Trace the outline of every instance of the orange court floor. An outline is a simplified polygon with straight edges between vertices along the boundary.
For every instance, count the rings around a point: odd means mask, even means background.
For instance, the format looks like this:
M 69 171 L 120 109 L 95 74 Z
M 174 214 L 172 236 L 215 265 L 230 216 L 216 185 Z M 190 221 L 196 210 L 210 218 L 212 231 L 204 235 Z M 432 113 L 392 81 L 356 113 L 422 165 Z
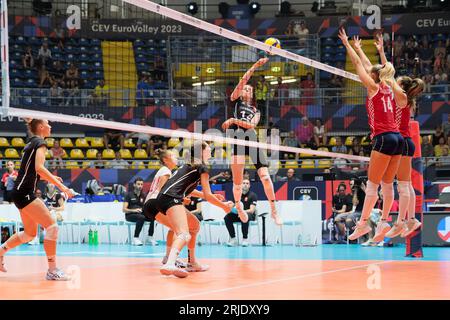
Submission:
M 202 263 L 211 265 L 208 272 L 192 273 L 185 279 L 163 276 L 158 271 L 164 251 L 164 244 L 154 247 L 133 247 L 126 245 L 103 245 L 95 246 L 67 244 L 59 247 L 58 265 L 74 278 L 68 282 L 53 282 L 45 280 L 46 260 L 42 246 L 22 246 L 8 252 L 4 261 L 9 272 L 0 274 L 0 300 L 19 299 L 33 300 L 84 299 L 118 299 L 183 300 L 198 299 L 202 300 L 253 299 L 259 300 L 346 299 L 450 299 L 450 248 L 424 248 L 424 259 L 404 258 L 405 246 L 389 248 L 364 248 L 357 245 L 323 245 L 315 247 L 276 246 L 272 247 L 246 247 L 202 246 L 198 248 L 197 255 Z

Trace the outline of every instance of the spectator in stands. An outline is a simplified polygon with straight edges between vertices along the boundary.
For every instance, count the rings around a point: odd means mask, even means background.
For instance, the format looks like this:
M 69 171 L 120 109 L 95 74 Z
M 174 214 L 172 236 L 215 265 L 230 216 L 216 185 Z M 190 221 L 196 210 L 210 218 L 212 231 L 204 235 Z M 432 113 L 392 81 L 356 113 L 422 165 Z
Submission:
M 97 152 L 96 156 L 96 160 L 93 161 L 92 166 L 97 169 L 103 169 L 105 168 L 105 164 L 102 158 L 102 156 L 101 152 Z
M 432 142 L 433 146 L 434 146 L 438 145 L 441 137 L 443 137 L 445 142 L 445 135 L 443 131 L 442 132 L 442 127 L 441 125 L 437 125 L 435 130 L 436 130 L 434 134 L 433 135 Z
M 332 206 L 332 210 L 334 217 L 334 221 L 338 229 L 338 241 L 343 241 L 345 238 L 345 226 L 346 220 L 349 214 L 352 210 L 353 203 L 352 205 L 353 196 L 350 194 L 346 194 L 346 188 L 347 190 L 346 184 L 342 183 L 338 185 L 337 194 L 333 195 Z
M 284 182 L 290 182 L 299 181 L 295 174 L 295 170 L 291 168 L 286 171 L 286 176 L 279 176 L 277 177 L 277 181 Z
M 119 147 L 121 148 L 119 149 L 123 149 L 124 141 L 124 136 L 120 130 L 110 129 L 105 129 L 103 138 L 105 147 L 106 149 L 110 149 L 109 144 L 110 142 L 113 150 Z M 109 121 L 114 121 L 114 119 L 110 118 Z
M 437 159 L 436 166 L 440 167 L 443 166 L 450 166 L 450 165 L 449 146 L 447 145 L 446 144 L 444 148 L 442 148 L 442 156 Z
M 440 157 L 444 154 L 443 149 L 447 149 L 449 147 L 446 143 L 445 139 L 442 135 L 439 139 L 439 143 L 434 148 L 434 153 L 436 157 Z
M 367 170 L 368 166 L 369 163 L 366 161 L 359 161 L 359 170 Z M 370 154 L 365 154 L 363 149 L 360 150 L 358 155 L 364 157 L 370 157 Z
M 443 42 L 444 41 L 438 41 L 438 43 L 434 50 L 434 57 L 437 58 L 440 56 L 444 57 L 446 54 L 446 48 Z
M 135 179 L 133 186 L 133 190 L 128 192 L 125 197 L 123 205 L 123 212 L 125 213 L 125 217 L 126 221 L 131 222 L 135 222 L 136 224 L 132 245 L 137 246 L 142 246 L 143 244 L 139 237 L 145 222 L 149 220 L 150 224 L 148 235 L 148 242 L 153 246 L 157 244 L 153 237 L 154 229 L 154 225 L 155 221 L 147 218 L 142 212 L 143 207 L 146 195 L 143 191 L 144 182 L 142 178 L 139 177 Z
M 348 161 L 346 159 L 342 158 L 335 158 L 333 161 L 334 167 L 338 169 L 343 170 L 347 169 Z M 341 153 L 343 154 L 347 153 L 341 150 L 339 151 L 337 151 L 337 153 Z
M 43 42 L 43 43 L 38 52 L 38 56 L 37 59 L 40 67 L 45 66 L 46 66 L 49 64 L 52 57 L 51 51 L 50 50 L 48 46 L 48 42 Z
M 196 216 L 196 218 L 200 221 L 204 220 L 203 219 L 201 208 L 202 199 L 194 197 L 186 197 L 185 199 L 184 197 L 183 203 L 187 210 L 191 213 Z
M 49 72 L 53 82 L 57 82 L 60 86 L 63 86 L 63 84 L 65 73 L 63 65 L 61 62 L 62 61 L 54 61 L 50 71 Z
M 259 109 L 261 113 L 261 119 L 265 118 L 264 117 L 266 108 L 266 103 L 268 96 L 269 91 L 269 87 L 265 79 L 264 75 L 261 75 L 256 85 L 255 90 L 255 94 L 258 111 Z M 264 124 L 264 122 L 262 119 L 259 123 Z
M 51 166 L 52 169 L 60 169 L 64 168 L 64 166 L 62 158 L 66 156 L 66 152 L 61 146 L 60 148 L 60 144 L 58 140 L 55 140 L 53 146 L 50 150 L 50 152 Z
M 409 41 L 407 47 L 404 51 L 404 57 L 407 64 L 409 68 L 412 68 L 415 62 L 414 60 L 418 51 L 418 49 L 414 47 L 413 42 Z
M 314 93 L 316 86 L 315 82 L 314 81 L 312 72 L 308 72 L 305 80 L 301 81 L 300 86 L 302 90 L 302 99 L 301 97 L 302 104 L 314 104 Z
M 434 74 L 436 75 L 440 74 L 444 72 L 445 64 L 444 56 L 442 53 L 438 53 L 438 55 L 435 59 L 433 67 L 434 67 Z
M 59 106 L 63 104 L 63 90 L 60 86 L 58 82 L 54 81 L 50 90 L 50 95 L 51 105 L 54 106 Z
M 39 80 L 39 87 L 51 87 L 52 85 L 52 79 L 45 65 L 42 65 L 39 69 L 39 74 L 38 72 Z
M 442 127 L 443 132 L 446 137 L 449 137 L 450 135 L 450 112 L 448 115 L 447 122 L 443 122 Z
M 150 86 L 147 80 L 147 76 L 145 74 L 141 74 L 139 80 L 137 84 L 136 95 L 137 104 L 142 107 L 148 105 L 148 98 L 149 94 Z
M 320 147 L 326 145 L 327 143 L 327 134 L 325 126 L 322 123 L 321 119 L 316 119 L 314 129 L 313 131 L 314 135 L 314 139 L 316 147 Z
M 347 147 L 344 145 L 343 144 L 342 140 L 340 136 L 336 137 L 336 145 L 332 147 L 332 152 L 339 153 L 347 153 Z
M 103 107 L 107 107 L 108 105 L 110 89 L 108 85 L 106 85 L 104 79 L 99 80 L 99 84 L 95 87 L 94 92 L 94 96 L 96 103 L 97 106 Z
M 305 115 L 302 119 L 302 123 L 298 125 L 296 129 L 295 128 L 295 133 L 299 142 L 302 146 L 306 146 L 310 147 L 312 145 L 313 133 L 313 127 L 306 116 Z
M 432 74 L 428 74 L 424 76 L 425 87 L 424 92 L 429 93 L 431 92 L 431 85 L 433 84 L 434 78 Z
M 289 135 L 283 140 L 283 145 L 286 146 L 291 147 L 295 147 L 293 148 L 299 147 L 299 144 L 294 131 L 291 131 L 287 134 Z M 290 156 L 296 157 L 295 158 L 297 161 L 299 156 L 299 154 L 298 153 L 294 154 L 285 152 L 282 152 L 282 157 L 286 159 Z
M 243 237 L 242 246 L 245 247 L 249 245 L 248 238 L 249 222 L 256 220 L 256 211 L 257 197 L 256 193 L 250 191 L 250 180 L 244 178 L 242 185 L 242 196 L 240 200 L 242 202 L 242 206 L 244 210 L 248 216 L 248 220 L 246 223 L 242 222 L 237 214 L 233 211 L 227 214 L 224 219 L 225 220 L 225 224 L 229 233 L 230 241 L 226 244 L 229 246 L 236 246 L 237 242 L 233 222 L 241 222 L 242 226 L 242 231 Z M 234 200 L 238 201 L 237 199 Z
M 151 155 L 153 151 L 153 144 L 151 141 L 151 135 L 146 133 L 136 132 L 135 133 L 127 134 L 125 137 L 125 139 L 133 138 L 137 137 L 137 141 L 136 145 L 138 149 L 142 149 L 144 144 L 146 145 L 146 150 L 148 155 Z M 145 118 L 141 118 L 140 121 L 140 125 L 143 126 L 148 126 L 148 125 Z
M 204 82 L 200 81 L 198 81 L 202 84 L 195 86 L 192 90 L 195 95 L 197 99 L 197 106 L 207 106 L 210 101 L 211 101 L 212 93 L 211 86 L 207 85 L 204 85 Z
M 422 138 L 422 142 L 421 149 L 422 157 L 433 157 L 434 155 L 434 148 L 432 144 L 430 142 L 429 136 L 423 136 Z
M 111 168 L 116 169 L 127 169 L 129 168 L 129 164 L 126 160 L 122 159 L 121 154 L 119 151 L 116 151 L 115 154 L 115 160 L 114 158 L 111 162 Z
M 231 171 L 229 170 L 225 170 L 227 171 L 221 172 L 221 176 L 216 179 L 216 183 L 218 184 L 222 184 L 227 183 L 232 181 Z
M 305 21 L 301 20 L 300 24 L 296 24 L 294 27 L 294 32 L 298 37 L 299 41 L 298 41 L 300 49 L 301 48 L 305 48 L 307 47 L 307 43 L 309 32 L 309 30 L 307 29 Z
M 279 106 L 283 106 L 286 100 L 288 99 L 289 95 L 289 88 L 288 84 L 282 82 L 282 78 L 280 77 L 277 78 L 277 84 L 274 93 L 274 97 L 277 99 L 278 103 Z
M 70 86 L 70 83 L 73 81 L 79 81 L 79 72 L 74 63 L 71 63 L 68 70 L 66 72 L 65 76 L 66 86 Z
M 37 198 L 38 198 L 43 201 L 44 201 L 43 195 L 41 190 L 38 188 L 37 188 L 35 192 L 36 199 Z
M 150 146 L 148 149 L 150 153 L 149 154 L 150 158 L 154 158 L 156 150 L 160 149 L 163 150 L 167 150 L 167 143 L 163 138 L 162 136 L 155 135 L 151 136 L 151 137 L 149 142 Z
M 27 46 L 27 47 L 22 57 L 22 64 L 24 69 L 29 69 L 33 68 L 35 63 L 32 50 L 30 46 Z
M 445 85 L 445 87 L 448 83 L 448 76 L 445 72 L 440 75 L 440 80 L 435 83 L 438 85 Z
M 7 161 L 6 166 L 7 171 L 3 174 L 1 181 L 1 189 L 3 189 L 3 201 L 7 202 L 11 202 L 11 194 L 14 188 L 14 184 L 16 179 L 17 179 L 18 173 L 19 172 L 15 170 L 15 165 L 13 161 Z
M 65 29 L 60 26 L 57 26 L 54 30 L 57 44 L 58 48 L 62 51 L 64 51 L 65 38 L 65 34 L 64 30 Z
M 165 81 L 165 74 L 167 73 L 167 69 L 165 65 L 165 63 L 163 59 L 160 55 L 156 55 L 155 58 L 153 75 L 155 80 L 161 81 Z
M 396 57 L 396 65 L 400 65 L 400 61 L 404 55 L 404 43 L 401 37 L 397 37 L 396 41 L 394 43 L 394 50 Z
M 419 46 L 418 53 L 419 51 L 420 66 L 421 72 L 424 72 L 426 67 L 429 71 L 431 68 L 432 63 L 434 55 L 433 49 L 432 49 L 430 43 L 425 43 L 427 44 L 421 45 Z
M 350 149 L 349 147 L 348 154 L 353 155 L 359 155 L 361 150 L 362 150 L 362 145 L 361 147 L 360 141 L 358 137 L 354 137 L 352 141 L 352 145 Z
M 348 230 L 353 230 L 356 225 L 356 222 L 360 219 L 362 212 L 363 205 L 365 200 L 365 182 L 357 178 L 350 181 L 350 185 L 352 192 L 352 213 L 349 213 L 346 219 L 345 223 Z
M 69 80 L 71 81 L 66 81 L 66 95 L 67 97 L 65 105 L 67 106 L 72 105 L 74 106 L 79 105 L 76 100 L 79 100 L 80 96 L 79 82 L 76 80 Z

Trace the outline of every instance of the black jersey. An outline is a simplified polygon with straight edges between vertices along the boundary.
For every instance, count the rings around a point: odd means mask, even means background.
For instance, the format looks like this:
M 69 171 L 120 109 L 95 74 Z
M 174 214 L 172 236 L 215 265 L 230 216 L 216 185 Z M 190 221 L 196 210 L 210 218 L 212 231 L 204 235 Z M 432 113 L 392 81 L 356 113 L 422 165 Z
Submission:
M 25 146 L 23 151 L 23 155 L 21 160 L 21 164 L 17 178 L 14 185 L 14 190 L 22 192 L 27 192 L 31 191 L 34 193 L 36 189 L 36 186 L 40 178 L 35 169 L 35 164 L 37 149 L 43 145 L 47 146 L 46 145 L 46 141 L 38 136 L 33 136 Z
M 169 179 L 162 188 L 160 193 L 177 199 L 182 199 L 188 195 L 197 187 L 200 182 L 200 177 L 202 173 L 208 172 L 208 168 L 204 165 L 194 166 L 186 164 L 181 166 L 178 170 L 174 171 Z
M 260 113 L 259 112 L 256 107 L 249 105 L 242 101 L 242 100 L 239 99 L 236 101 L 234 113 L 234 118 L 240 120 L 240 121 L 251 122 L 256 115 Z
M 47 195 L 45 195 L 44 202 L 45 203 L 47 207 L 51 207 L 55 208 L 60 207 L 59 201 L 62 197 L 62 194 L 58 192 L 57 192 L 51 197 L 50 197 Z

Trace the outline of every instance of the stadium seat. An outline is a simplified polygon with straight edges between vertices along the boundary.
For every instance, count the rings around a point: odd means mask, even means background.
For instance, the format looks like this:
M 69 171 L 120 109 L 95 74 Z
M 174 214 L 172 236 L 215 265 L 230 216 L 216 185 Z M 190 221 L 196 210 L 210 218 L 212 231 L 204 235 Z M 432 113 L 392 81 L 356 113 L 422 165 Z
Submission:
M 62 138 L 60 141 L 60 146 L 63 148 L 71 148 L 73 147 L 73 143 L 71 139 L 69 138 Z
M 297 169 L 298 167 L 298 161 L 294 160 L 287 160 L 285 163 L 285 164 L 284 168 L 289 169 Z
M 45 155 L 46 159 L 51 159 L 51 155 L 50 150 L 47 149 Z
M 85 157 L 81 149 L 72 149 L 70 152 L 70 158 L 75 159 L 84 159 Z
M 172 148 L 176 147 L 180 144 L 180 140 L 177 138 L 170 138 L 168 142 L 168 148 Z
M 97 157 L 98 150 L 96 149 L 88 149 L 86 153 L 86 158 L 89 159 L 96 159 Z
M 300 158 L 303 158 L 312 157 L 313 155 L 305 153 L 300 153 Z M 312 149 L 310 148 L 305 148 L 310 150 Z
M 193 140 L 189 139 L 183 139 L 183 147 L 186 148 L 190 148 L 193 144 Z
M 20 169 L 21 163 L 20 161 L 15 161 L 15 169 L 18 170 Z
M 67 161 L 65 165 L 65 168 L 68 169 L 78 169 L 80 168 L 77 161 Z
M 329 149 L 326 147 L 320 147 L 319 146 L 318 151 L 329 152 Z
M 353 142 L 353 139 L 356 137 L 352 136 L 350 136 L 346 138 L 345 143 L 346 146 L 352 146 Z
M 11 146 L 14 147 L 23 147 L 25 146 L 25 142 L 24 142 L 23 138 L 19 137 L 16 137 L 11 140 Z
M 75 146 L 78 148 L 88 148 L 89 146 L 89 144 L 86 138 L 77 138 L 75 142 Z
M 104 143 L 103 138 L 95 137 L 91 142 L 91 147 L 96 148 L 102 148 L 104 147 Z
M 48 149 L 49 148 L 51 148 L 55 145 L 54 144 L 55 139 L 53 138 L 46 138 L 45 140 L 47 144 Z
M 336 146 L 336 137 L 331 137 L 329 141 L 329 145 L 332 146 Z
M 133 161 L 131 165 L 131 169 L 144 169 L 146 168 L 144 162 L 142 161 Z
M 132 139 L 130 137 L 129 139 L 125 139 L 124 142 L 124 147 L 129 148 L 135 148 L 136 146 Z
M 148 169 L 152 169 L 156 170 L 160 168 L 161 167 L 161 163 L 157 160 L 150 160 L 148 164 Z
M 83 161 L 82 166 L 82 168 L 90 168 L 92 164 L 91 161 Z
M 5 158 L 18 158 L 16 159 L 20 158 L 20 156 L 17 150 L 13 148 L 9 148 L 5 150 L 5 155 L 4 153 Z
M 311 169 L 315 168 L 315 161 L 313 160 L 302 160 L 301 167 L 303 169 Z
M 367 146 L 371 144 L 370 143 L 369 141 L 370 141 L 367 136 L 364 136 L 361 141 L 361 145 L 363 146 Z
M 9 147 L 10 145 L 7 139 L 8 138 L 0 137 L 0 147 Z
M 132 159 L 132 155 L 129 149 L 120 149 L 119 151 L 121 155 L 121 158 L 124 159 Z
M 104 149 L 102 153 L 102 158 L 105 159 L 114 159 L 115 157 L 115 155 L 114 150 L 110 149 Z
M 147 152 L 143 149 L 136 149 L 134 153 L 134 158 L 139 159 L 147 159 L 148 157 Z
M 318 168 L 323 168 L 321 169 L 330 168 L 332 166 L 332 162 L 331 160 L 323 159 L 318 161 Z

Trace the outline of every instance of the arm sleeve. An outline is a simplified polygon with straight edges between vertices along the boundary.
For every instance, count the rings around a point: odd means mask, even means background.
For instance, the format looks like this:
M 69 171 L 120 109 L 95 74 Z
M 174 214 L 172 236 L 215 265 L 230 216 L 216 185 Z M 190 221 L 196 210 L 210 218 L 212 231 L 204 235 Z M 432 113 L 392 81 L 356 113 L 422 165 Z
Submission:
M 208 173 L 209 175 L 209 168 L 205 165 L 200 165 L 197 170 L 198 170 L 199 174 L 202 175 L 204 173 Z
M 40 147 L 44 145 L 46 148 L 47 146 L 47 144 L 45 140 L 41 138 L 40 138 L 36 140 L 35 144 L 34 148 L 35 146 L 35 150 L 36 150 Z

